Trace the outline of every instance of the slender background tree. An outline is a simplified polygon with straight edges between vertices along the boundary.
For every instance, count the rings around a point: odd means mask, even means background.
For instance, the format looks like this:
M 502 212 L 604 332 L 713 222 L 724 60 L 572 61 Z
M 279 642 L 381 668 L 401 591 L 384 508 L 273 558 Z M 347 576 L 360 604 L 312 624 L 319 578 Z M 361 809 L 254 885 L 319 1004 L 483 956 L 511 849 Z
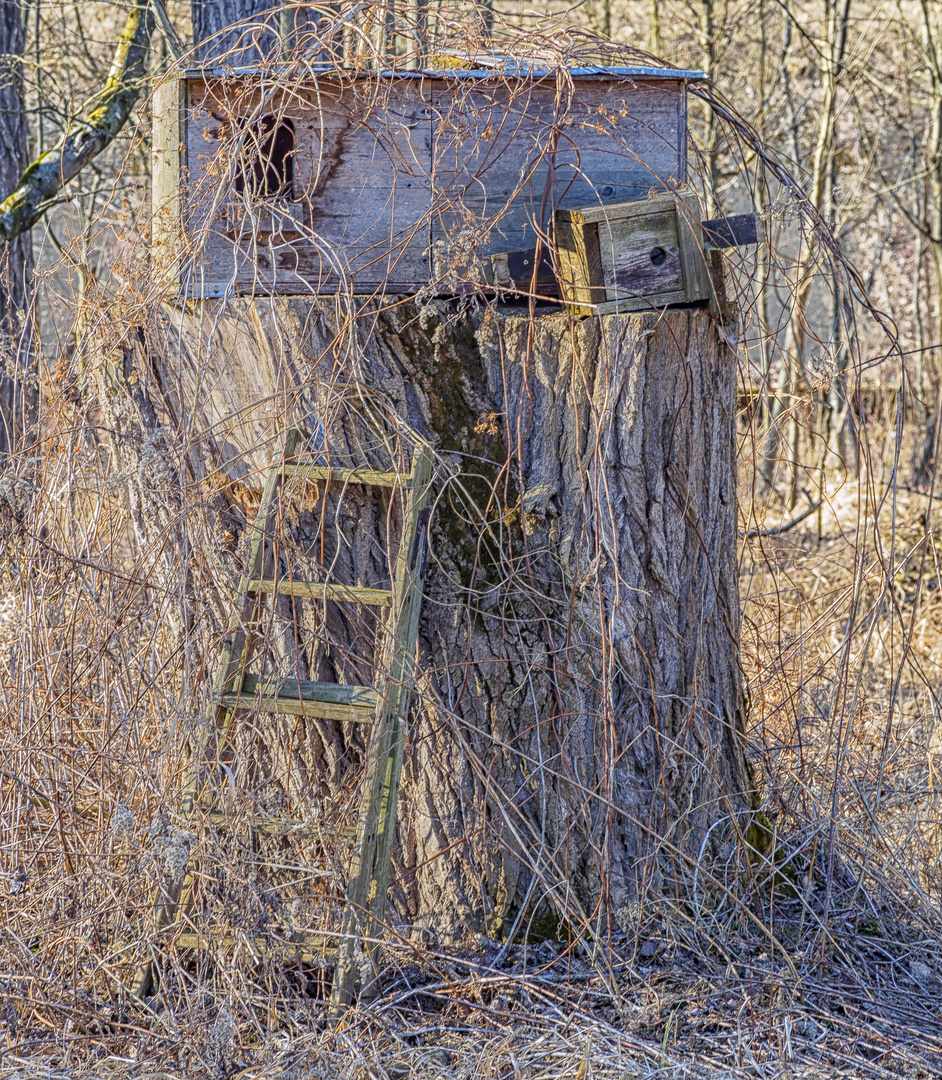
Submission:
M 27 232 L 4 246 L 0 260 L 0 331 L 3 369 L 0 373 L 0 456 L 19 447 L 29 431 L 36 406 L 37 378 L 31 308 L 32 240 Z M 18 0 L 4 0 L 0 5 L 0 195 L 4 198 L 14 190 L 27 163 L 27 118 L 24 96 L 24 12 Z

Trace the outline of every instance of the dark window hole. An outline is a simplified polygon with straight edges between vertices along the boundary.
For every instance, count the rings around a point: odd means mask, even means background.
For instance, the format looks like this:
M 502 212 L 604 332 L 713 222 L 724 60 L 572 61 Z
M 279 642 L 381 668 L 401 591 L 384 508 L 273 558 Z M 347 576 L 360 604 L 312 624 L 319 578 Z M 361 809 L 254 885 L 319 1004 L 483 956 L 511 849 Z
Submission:
M 663 264 L 666 258 L 666 253 L 662 247 L 655 247 L 650 254 L 650 261 L 655 266 L 659 266 Z
M 296 145 L 294 125 L 291 120 L 280 120 L 270 114 L 245 130 L 241 158 L 235 180 L 236 193 L 247 194 L 253 199 L 293 197 L 294 163 Z

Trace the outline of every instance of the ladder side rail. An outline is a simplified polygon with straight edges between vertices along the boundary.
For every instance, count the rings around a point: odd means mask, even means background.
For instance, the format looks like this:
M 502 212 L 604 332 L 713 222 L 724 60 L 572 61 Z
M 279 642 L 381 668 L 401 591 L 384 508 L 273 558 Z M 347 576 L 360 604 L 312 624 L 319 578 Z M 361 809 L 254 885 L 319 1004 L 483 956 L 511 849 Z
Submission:
M 398 669 L 388 683 L 389 694 L 382 706 L 390 717 L 391 737 L 379 800 L 379 809 L 372 878 L 367 904 L 368 913 L 364 948 L 373 972 L 373 982 L 362 990 L 361 995 L 366 1001 L 375 996 L 379 971 L 379 950 L 378 937 L 384 926 L 398 806 L 398 797 L 405 747 L 405 728 L 410 707 L 421 604 L 422 581 L 420 576 L 414 587 L 408 613 L 403 613 L 409 647 L 401 652 Z M 420 560 L 425 558 L 425 538 L 420 534 L 419 541 L 421 548 L 417 553 Z
M 354 858 L 348 888 L 332 996 L 334 1010 L 350 1004 L 357 978 L 361 938 L 372 939 L 375 924 L 384 918 L 391 849 L 404 743 L 404 724 L 409 705 L 417 639 L 424 552 L 418 550 L 433 465 L 429 448 L 422 446 L 416 449 L 411 482 L 404 511 L 402 535 L 395 574 L 394 607 L 382 653 L 375 728 L 368 752 Z M 378 863 L 386 863 L 381 895 L 377 873 Z M 376 949 L 366 945 L 371 964 L 376 967 Z

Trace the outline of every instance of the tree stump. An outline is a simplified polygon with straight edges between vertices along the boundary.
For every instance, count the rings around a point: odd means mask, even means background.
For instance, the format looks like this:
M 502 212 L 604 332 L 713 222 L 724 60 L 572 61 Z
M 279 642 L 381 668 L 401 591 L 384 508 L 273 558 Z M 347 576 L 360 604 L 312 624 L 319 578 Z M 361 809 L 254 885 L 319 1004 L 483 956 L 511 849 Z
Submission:
M 407 741 L 390 906 L 403 934 L 454 946 L 481 934 L 558 936 L 583 924 L 594 934 L 628 928 L 632 902 L 645 893 L 682 890 L 696 860 L 711 858 L 736 832 L 735 820 L 751 807 L 753 780 L 743 744 L 744 700 L 738 648 L 737 513 L 734 436 L 736 358 L 707 309 L 586 318 L 515 308 L 468 307 L 456 301 L 363 302 L 353 318 L 338 298 L 207 301 L 170 311 L 164 355 L 172 358 L 180 408 L 206 436 L 206 461 L 226 472 L 246 506 L 262 483 L 278 432 L 291 421 L 302 424 L 311 451 L 339 464 L 403 467 L 417 438 L 431 443 L 438 465 L 416 690 Z M 387 492 L 346 492 L 342 500 L 320 491 L 296 496 L 282 523 L 282 558 L 300 578 L 326 559 L 346 583 L 386 586 L 399 522 Z M 262 716 L 252 728 L 254 769 L 244 782 L 257 793 L 278 787 L 292 807 L 323 805 L 352 789 L 363 755 L 362 733 L 339 724 Z M 269 662 L 309 678 L 369 683 L 375 626 L 368 611 L 346 611 L 321 618 L 285 601 L 283 626 L 269 643 Z

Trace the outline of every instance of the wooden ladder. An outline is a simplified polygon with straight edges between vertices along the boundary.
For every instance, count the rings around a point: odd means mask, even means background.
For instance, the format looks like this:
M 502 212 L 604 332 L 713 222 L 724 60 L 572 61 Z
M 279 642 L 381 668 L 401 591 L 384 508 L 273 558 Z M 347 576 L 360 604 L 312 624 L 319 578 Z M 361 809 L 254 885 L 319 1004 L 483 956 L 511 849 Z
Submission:
M 409 473 L 303 464 L 296 461 L 297 429 L 287 431 L 281 456 L 268 475 L 252 529 L 248 563 L 239 588 L 240 601 L 231 618 L 222 646 L 211 700 L 208 731 L 193 756 L 191 771 L 184 788 L 183 812 L 191 815 L 214 790 L 223 765 L 232 752 L 231 736 L 238 712 L 247 710 L 288 714 L 321 719 L 372 723 L 351 872 L 348 882 L 332 992 L 334 1012 L 351 1003 L 361 966 L 367 961 L 378 974 L 378 937 L 384 921 L 404 745 L 404 726 L 409 710 L 424 579 L 432 458 L 428 446 L 417 446 Z M 403 495 L 402 532 L 392 590 L 299 581 L 277 575 L 272 530 L 278 490 L 288 476 L 310 481 L 388 487 Z M 369 687 L 306 681 L 295 678 L 261 678 L 247 670 L 255 645 L 265 598 L 280 595 L 325 601 L 347 601 L 389 609 L 376 685 Z M 173 892 L 164 891 L 154 905 L 157 931 L 170 927 L 180 902 L 182 882 Z M 150 961 L 138 974 L 131 992 L 144 997 L 153 981 Z

